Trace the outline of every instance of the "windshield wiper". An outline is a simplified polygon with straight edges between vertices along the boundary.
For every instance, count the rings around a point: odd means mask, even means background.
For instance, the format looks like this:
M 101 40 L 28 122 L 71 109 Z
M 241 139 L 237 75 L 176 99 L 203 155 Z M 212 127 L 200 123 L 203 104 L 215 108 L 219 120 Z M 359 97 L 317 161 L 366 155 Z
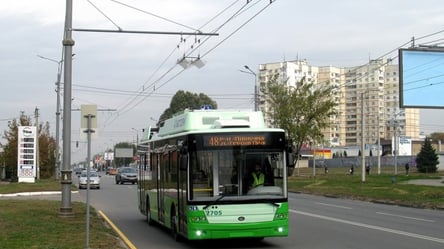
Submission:
M 203 209 L 207 209 L 208 207 L 213 205 L 220 201 L 221 199 L 225 197 L 225 195 L 221 195 L 221 196 L 217 198 L 217 199 L 210 203 L 204 206 Z

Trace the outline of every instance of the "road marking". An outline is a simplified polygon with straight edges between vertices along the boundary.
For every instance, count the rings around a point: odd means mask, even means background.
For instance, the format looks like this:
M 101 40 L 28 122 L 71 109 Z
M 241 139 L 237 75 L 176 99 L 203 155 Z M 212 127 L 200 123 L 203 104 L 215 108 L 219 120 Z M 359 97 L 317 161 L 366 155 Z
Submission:
M 294 210 L 290 209 L 289 211 L 293 213 L 297 213 L 297 214 L 318 218 L 333 221 L 346 224 L 362 227 L 387 232 L 410 237 L 421 239 L 432 241 L 444 244 L 444 239 L 427 236 L 408 232 L 403 231 L 399 230 L 386 228 L 378 226 L 371 225 L 363 223 L 350 221 L 331 217 L 320 215 Z
M 353 208 L 350 207 L 337 205 L 325 203 L 317 202 L 314 203 L 316 204 L 326 206 L 340 208 L 344 209 L 348 209 L 349 210 Z
M 130 249 L 138 249 L 132 243 L 116 225 L 100 210 L 98 212 L 107 222 L 114 230 L 124 242 Z
M 375 212 L 378 214 L 389 216 L 397 217 L 402 218 L 415 220 L 419 221 L 432 222 L 432 223 L 436 221 L 435 220 L 431 220 L 419 218 L 412 217 L 399 215 L 387 213 L 381 212 Z

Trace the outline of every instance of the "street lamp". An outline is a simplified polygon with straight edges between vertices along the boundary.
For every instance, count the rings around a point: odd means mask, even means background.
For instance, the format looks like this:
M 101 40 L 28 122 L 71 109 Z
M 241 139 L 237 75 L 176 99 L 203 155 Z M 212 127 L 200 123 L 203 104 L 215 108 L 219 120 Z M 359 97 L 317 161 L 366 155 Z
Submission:
M 60 106 L 60 84 L 62 69 L 63 56 L 62 54 L 62 59 L 59 61 L 39 55 L 37 55 L 39 58 L 54 62 L 58 64 L 57 76 L 56 83 L 57 102 L 56 105 L 56 148 L 55 152 L 56 158 L 54 173 L 55 175 L 55 179 L 58 180 L 59 179 L 60 159 L 59 145 L 60 137 Z
M 257 97 L 258 99 L 257 86 L 257 74 L 246 65 L 243 67 L 249 71 L 242 70 L 238 70 L 241 72 L 253 75 L 255 79 L 254 90 L 254 111 L 258 111 L 258 104 Z
M 398 111 L 400 112 L 395 113 L 393 119 L 394 137 L 393 139 L 394 143 L 394 174 L 397 175 L 397 163 L 398 147 L 398 130 L 399 124 L 397 118 L 397 116 L 404 113 L 404 111 L 402 110 Z

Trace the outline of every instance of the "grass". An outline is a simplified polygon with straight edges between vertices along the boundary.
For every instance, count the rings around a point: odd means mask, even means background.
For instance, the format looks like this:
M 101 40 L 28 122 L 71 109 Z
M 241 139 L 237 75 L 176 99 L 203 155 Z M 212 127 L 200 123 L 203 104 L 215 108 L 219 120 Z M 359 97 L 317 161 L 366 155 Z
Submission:
M 41 179 L 39 180 L 38 180 L 34 183 L 28 183 L 20 182 L 22 183 L 14 182 L 0 182 L 0 194 L 5 194 L 25 192 L 29 192 L 50 191 L 61 191 L 61 185 L 60 180 L 50 179 Z M 71 189 L 76 190 L 77 188 L 73 185 Z
M 72 205 L 75 213 L 75 218 L 61 218 L 57 215 L 60 207 L 60 201 L 36 200 L 28 200 L 0 199 L 0 240 L 0 248 L 17 249 L 36 249 L 40 248 L 51 249 L 58 249 L 85 248 L 86 234 L 86 204 L 73 201 Z M 111 228 L 107 226 L 102 218 L 98 216 L 94 208 L 90 208 L 90 223 L 89 244 L 90 248 L 126 248 L 121 243 L 116 234 Z
M 30 248 L 35 249 L 60 249 L 85 248 L 86 244 L 86 204 L 81 202 L 72 202 L 72 208 L 75 214 L 73 218 L 62 218 L 58 216 L 61 205 L 61 201 L 40 200 L 21 200 L 8 198 L 0 199 L 0 248 L 17 249 L 26 249 Z M 90 207 L 90 219 L 89 248 L 126 248 L 119 239 L 117 235 L 97 213 L 93 207 Z M 33 183 L 18 183 L 0 182 L 0 194 L 6 194 L 24 192 L 57 191 L 61 191 L 61 182 L 53 179 L 41 179 Z M 72 189 L 77 189 L 73 184 Z
M 440 174 L 425 174 L 413 173 L 408 176 L 399 174 L 394 178 L 392 174 L 387 170 L 379 175 L 375 174 L 366 175 L 366 181 L 362 182 L 361 175 L 355 171 L 355 175 L 347 175 L 348 169 L 342 168 L 329 169 L 329 173 L 324 175 L 324 170 L 318 169 L 315 177 L 313 177 L 313 169 L 304 168 L 299 170 L 299 175 L 290 177 L 288 187 L 290 191 L 323 195 L 329 195 L 364 200 L 398 204 L 419 207 L 444 209 L 444 188 L 437 186 L 427 186 L 421 185 L 405 184 L 408 180 L 421 179 L 439 179 Z M 296 171 L 293 175 L 297 175 Z

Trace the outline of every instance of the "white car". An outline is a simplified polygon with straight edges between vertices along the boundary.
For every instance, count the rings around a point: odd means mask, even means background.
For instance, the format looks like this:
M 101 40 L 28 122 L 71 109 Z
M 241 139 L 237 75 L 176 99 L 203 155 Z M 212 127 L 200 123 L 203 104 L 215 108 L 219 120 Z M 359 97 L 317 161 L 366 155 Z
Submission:
M 100 189 L 100 175 L 95 171 L 90 171 L 89 180 L 90 189 L 93 188 Z M 87 187 L 87 171 L 85 170 L 83 170 L 79 176 L 79 189 L 86 189 Z

